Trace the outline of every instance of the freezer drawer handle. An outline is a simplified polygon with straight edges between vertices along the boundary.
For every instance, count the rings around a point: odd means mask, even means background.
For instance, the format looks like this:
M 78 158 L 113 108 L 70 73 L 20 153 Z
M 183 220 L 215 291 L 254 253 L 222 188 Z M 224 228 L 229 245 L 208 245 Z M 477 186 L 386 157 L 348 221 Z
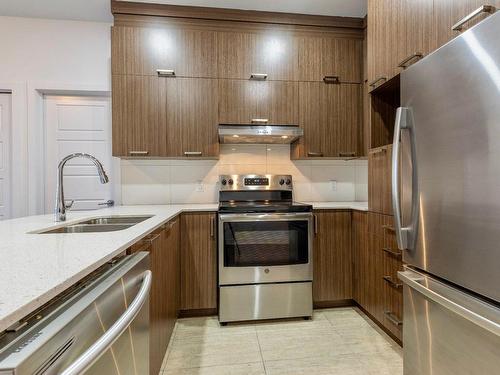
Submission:
M 404 323 L 396 317 L 395 314 L 389 311 L 385 311 L 384 314 L 388 320 L 392 323 L 397 326 L 400 326 Z
M 129 326 L 138 314 L 147 299 L 150 290 L 152 278 L 152 274 L 150 270 L 148 270 L 143 273 L 142 282 L 142 286 L 131 304 L 115 323 L 89 348 L 66 369 L 60 375 L 77 375 L 83 373 L 95 363 Z
M 399 107 L 396 113 L 396 117 L 393 142 L 392 165 L 392 178 L 391 182 L 392 200 L 395 228 L 397 243 L 400 250 L 413 249 L 414 245 L 416 228 L 418 224 L 418 182 L 416 155 L 416 144 L 414 127 L 412 114 L 409 108 L 403 107 Z M 400 165 L 400 149 L 401 133 L 404 129 L 409 131 L 411 163 L 412 167 L 411 206 L 411 221 L 408 226 L 403 226 L 401 215 L 400 199 L 399 192 L 400 173 L 399 169 Z
M 496 7 L 491 5 L 482 5 L 482 6 L 478 8 L 460 20 L 455 24 L 452 26 L 452 30 L 455 31 L 461 31 L 464 24 L 465 24 L 473 19 L 483 13 L 488 13 L 492 14 L 496 12 Z
M 402 287 L 402 284 L 400 283 L 395 282 L 391 276 L 383 276 L 383 279 L 392 287 L 396 289 L 398 289 Z
M 432 301 L 457 314 L 477 325 L 489 331 L 497 336 L 500 336 L 500 324 L 489 319 L 451 300 L 431 289 L 423 285 L 422 282 L 425 282 L 425 277 L 414 272 L 410 271 L 400 271 L 398 274 L 399 278 L 409 287 L 424 295 L 428 300 Z

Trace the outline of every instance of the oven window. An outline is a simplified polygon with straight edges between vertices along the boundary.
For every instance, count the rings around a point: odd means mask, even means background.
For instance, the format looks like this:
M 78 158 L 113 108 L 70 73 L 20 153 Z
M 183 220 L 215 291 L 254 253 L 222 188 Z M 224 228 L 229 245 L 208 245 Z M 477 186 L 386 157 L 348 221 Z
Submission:
M 224 223 L 224 266 L 231 267 L 272 266 L 300 264 L 304 264 L 308 263 L 308 221 L 278 221 L 272 222 L 268 221 L 254 222 L 234 222 Z

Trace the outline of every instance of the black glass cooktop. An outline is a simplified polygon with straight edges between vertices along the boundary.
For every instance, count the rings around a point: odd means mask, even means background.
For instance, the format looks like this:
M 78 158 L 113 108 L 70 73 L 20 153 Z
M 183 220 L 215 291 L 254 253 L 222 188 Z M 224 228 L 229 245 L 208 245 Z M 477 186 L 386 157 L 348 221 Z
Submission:
M 219 203 L 219 212 L 255 213 L 264 212 L 270 213 L 279 212 L 308 212 L 312 211 L 312 205 L 296 202 L 263 201 L 225 201 Z

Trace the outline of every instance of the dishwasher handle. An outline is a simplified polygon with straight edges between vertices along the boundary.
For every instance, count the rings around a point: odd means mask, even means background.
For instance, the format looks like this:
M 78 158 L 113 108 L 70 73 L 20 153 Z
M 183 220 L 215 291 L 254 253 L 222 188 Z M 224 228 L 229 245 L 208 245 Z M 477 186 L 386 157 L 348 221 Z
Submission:
M 115 323 L 89 348 L 81 355 L 67 368 L 60 375 L 78 375 L 84 372 L 98 360 L 111 346 L 129 326 L 138 314 L 147 299 L 150 291 L 152 279 L 152 274 L 149 269 L 142 274 L 142 284 L 140 289 L 136 296 L 130 305 Z

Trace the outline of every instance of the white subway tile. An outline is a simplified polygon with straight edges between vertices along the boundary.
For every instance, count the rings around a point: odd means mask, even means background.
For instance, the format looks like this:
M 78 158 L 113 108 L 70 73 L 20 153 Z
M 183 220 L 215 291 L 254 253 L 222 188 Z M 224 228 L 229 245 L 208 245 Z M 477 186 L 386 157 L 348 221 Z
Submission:
M 228 164 L 226 165 L 222 164 L 218 166 L 219 175 L 228 174 L 267 174 L 267 168 L 266 164 L 249 164 L 245 165 L 237 164 Z
M 355 197 L 356 201 L 368 201 L 368 166 L 366 162 L 365 165 L 361 164 L 356 165 L 355 170 Z
M 192 203 L 214 203 L 218 201 L 218 169 L 216 164 L 214 165 L 178 165 L 171 166 L 171 200 L 173 204 Z M 199 189 L 201 186 L 201 192 Z
M 330 166 L 326 165 L 320 166 L 314 164 L 311 168 L 311 200 L 316 201 L 355 201 L 355 187 L 354 181 L 355 175 L 354 168 L 347 166 L 342 166 L 336 165 Z M 332 181 L 336 181 L 336 189 L 333 191 Z
M 122 162 L 121 175 L 121 198 L 122 204 L 128 205 L 141 204 L 170 204 L 170 166 L 140 165 L 136 165 L 125 163 L 125 166 Z
M 285 145 L 277 144 L 266 145 L 267 160 L 267 164 L 291 164 L 290 157 L 290 145 L 286 144 Z
M 234 165 L 235 164 L 245 165 L 252 164 L 266 164 L 266 145 L 230 145 L 222 144 L 220 150 L 220 155 L 219 164 L 223 165 L 230 164 Z

